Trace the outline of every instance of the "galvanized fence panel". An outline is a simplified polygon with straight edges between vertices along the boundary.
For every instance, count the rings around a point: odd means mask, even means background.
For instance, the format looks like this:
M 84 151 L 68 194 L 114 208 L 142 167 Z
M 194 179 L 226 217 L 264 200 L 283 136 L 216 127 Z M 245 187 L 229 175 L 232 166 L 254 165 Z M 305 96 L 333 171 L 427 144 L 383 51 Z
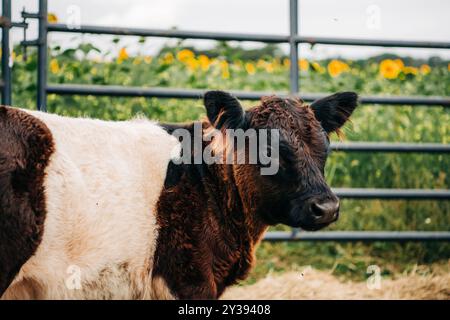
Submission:
M 25 27 L 25 19 L 37 19 L 39 24 L 38 39 L 21 41 L 23 46 L 37 46 L 38 52 L 37 109 L 46 111 L 48 94 L 69 95 L 84 95 L 122 97 L 147 97 L 193 99 L 200 99 L 206 91 L 197 89 L 128 87 L 109 85 L 47 84 L 47 64 L 48 32 L 67 33 L 153 37 L 231 41 L 249 41 L 269 43 L 287 43 L 290 47 L 290 85 L 289 92 L 254 92 L 232 91 L 238 98 L 245 100 L 257 100 L 264 96 L 275 94 L 282 96 L 297 95 L 307 102 L 322 98 L 325 94 L 307 93 L 299 93 L 299 71 L 298 67 L 299 49 L 298 45 L 302 43 L 332 45 L 369 46 L 419 48 L 450 49 L 450 42 L 333 38 L 323 37 L 306 37 L 298 34 L 298 0 L 289 0 L 289 35 L 248 34 L 244 33 L 221 33 L 193 31 L 150 29 L 83 25 L 75 27 L 62 24 L 47 24 L 47 0 L 39 0 L 39 9 L 37 13 L 22 12 L 23 23 L 2 24 L 2 74 L 3 80 L 0 84 L 3 104 L 11 104 L 11 71 L 9 63 L 9 27 Z M 308 233 L 295 230 L 291 232 L 269 232 L 264 239 L 268 241 L 450 241 L 450 232 L 434 232 L 412 231 L 393 232 L 371 231 L 335 231 Z M 450 190 L 399 189 L 345 188 L 337 188 L 333 190 L 342 198 L 371 199 L 438 200 L 450 200 Z M 446 154 L 450 152 L 450 145 L 425 143 L 421 144 L 407 143 L 361 142 L 333 143 L 331 149 L 341 152 L 385 152 L 408 153 L 414 152 Z M 362 96 L 359 101 L 363 104 L 376 104 L 392 106 L 408 105 L 433 107 L 437 106 L 450 107 L 450 97 L 414 96 Z M 8 21 L 11 16 L 11 0 L 2 0 L 2 15 Z

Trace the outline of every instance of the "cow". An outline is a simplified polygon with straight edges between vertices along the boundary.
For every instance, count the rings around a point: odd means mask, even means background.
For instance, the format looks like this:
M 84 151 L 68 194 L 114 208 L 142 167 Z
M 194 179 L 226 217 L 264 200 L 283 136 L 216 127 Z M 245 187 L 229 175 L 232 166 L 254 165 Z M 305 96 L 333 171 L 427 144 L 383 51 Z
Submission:
M 298 98 L 264 97 L 257 106 L 244 110 L 237 98 L 224 91 L 208 91 L 203 98 L 206 111 L 206 120 L 185 124 L 164 124 L 141 118 L 117 122 L 83 118 L 73 118 L 4 106 L 0 107 L 0 294 L 2 299 L 217 299 L 230 286 L 245 278 L 254 263 L 255 248 L 270 225 L 280 224 L 310 230 L 318 230 L 335 221 L 339 215 L 339 200 L 324 180 L 324 169 L 329 149 L 331 133 L 339 131 L 357 106 L 357 95 L 352 92 L 338 93 L 316 101 L 308 105 Z M 207 135 L 213 130 L 222 134 L 227 130 L 270 129 L 279 132 L 278 172 L 271 175 L 261 175 L 262 163 L 180 163 L 175 160 L 189 153 L 180 147 L 182 139 L 174 133 L 181 128 L 193 136 L 195 125 L 200 125 L 200 135 Z M 200 143 L 203 149 L 213 143 L 215 139 L 205 139 Z M 226 142 L 215 145 L 215 152 L 230 145 Z

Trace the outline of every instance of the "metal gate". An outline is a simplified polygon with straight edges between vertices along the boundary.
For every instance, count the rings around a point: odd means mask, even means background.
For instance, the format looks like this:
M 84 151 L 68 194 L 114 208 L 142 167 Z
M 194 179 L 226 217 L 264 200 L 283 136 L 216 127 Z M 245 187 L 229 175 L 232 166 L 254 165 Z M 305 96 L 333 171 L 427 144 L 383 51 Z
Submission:
M 203 95 L 204 90 L 188 89 L 126 87 L 110 85 L 74 85 L 48 84 L 47 79 L 47 61 L 48 33 L 81 33 L 111 35 L 215 40 L 230 41 L 248 41 L 268 43 L 288 43 L 290 47 L 290 92 L 275 93 L 281 96 L 300 95 L 304 101 L 310 101 L 321 98 L 326 94 L 299 93 L 299 71 L 298 64 L 299 52 L 298 47 L 299 43 L 338 45 L 450 49 L 450 42 L 433 42 L 351 39 L 300 36 L 298 32 L 298 0 L 289 0 L 290 35 L 276 35 L 233 33 L 221 33 L 190 31 L 130 28 L 82 25 L 75 28 L 62 24 L 47 24 L 47 0 L 39 0 L 39 9 L 37 13 L 22 12 L 23 22 L 11 22 L 11 0 L 2 0 L 2 80 L 0 84 L 3 104 L 11 105 L 11 84 L 10 45 L 9 32 L 11 27 L 27 28 L 27 19 L 38 19 L 38 38 L 30 41 L 26 40 L 22 41 L 23 46 L 38 46 L 37 95 L 37 110 L 46 111 L 47 94 L 68 95 L 116 96 L 125 97 L 147 97 L 197 99 Z M 397 232 L 365 231 L 330 231 L 310 233 L 294 230 L 290 232 L 268 232 L 264 240 L 273 241 L 292 241 L 297 240 L 334 241 L 450 241 L 450 232 L 429 232 L 419 231 Z M 368 199 L 440 200 L 447 202 L 450 198 L 450 190 L 399 189 L 345 188 L 334 188 L 335 193 L 341 198 Z M 332 143 L 332 149 L 341 152 L 384 152 L 407 153 L 437 153 L 446 154 L 450 153 L 450 145 L 429 143 L 382 143 L 355 142 L 351 143 Z M 361 104 L 373 104 L 388 105 L 392 107 L 399 105 L 425 106 L 429 107 L 438 106 L 450 107 L 450 97 L 412 96 L 361 96 L 360 100 Z M 273 92 L 254 92 L 232 91 L 238 98 L 248 100 L 258 100 L 263 96 L 273 94 Z

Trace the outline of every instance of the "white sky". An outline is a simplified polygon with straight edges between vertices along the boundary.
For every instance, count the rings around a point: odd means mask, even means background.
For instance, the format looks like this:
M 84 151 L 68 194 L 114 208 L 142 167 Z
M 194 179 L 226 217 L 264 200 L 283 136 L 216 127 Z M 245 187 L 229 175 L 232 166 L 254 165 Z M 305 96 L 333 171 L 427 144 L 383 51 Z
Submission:
M 67 22 L 69 14 L 67 9 L 72 5 L 79 7 L 82 24 L 166 29 L 174 27 L 184 30 L 278 34 L 285 34 L 289 33 L 288 0 L 126 0 L 49 0 L 49 12 L 55 13 L 61 23 Z M 299 0 L 299 33 L 305 36 L 325 36 L 330 37 L 441 41 L 450 41 L 450 0 Z M 450 50 L 423 49 L 364 48 L 360 47 L 316 45 L 312 51 L 308 45 L 301 45 L 299 55 L 309 58 L 320 58 L 332 56 L 355 58 L 374 55 L 384 52 L 391 52 L 418 57 L 440 56 L 450 60 Z M 38 0 L 13 0 L 13 19 L 19 22 L 21 9 L 24 5 L 30 12 L 37 9 Z M 83 39 L 92 41 L 104 50 L 117 50 L 110 45 L 111 37 L 85 35 Z M 49 41 L 71 47 L 75 42 L 72 34 L 51 34 Z M 145 54 L 153 54 L 167 39 L 150 38 L 143 50 Z M 135 37 L 124 37 L 120 45 L 127 45 L 131 52 L 137 50 Z M 198 40 L 187 41 L 204 48 L 209 46 L 214 42 Z M 21 30 L 15 30 L 12 37 L 15 42 L 22 40 Z M 36 24 L 31 25 L 30 38 L 36 35 Z M 258 45 L 253 43 L 245 43 L 246 47 Z

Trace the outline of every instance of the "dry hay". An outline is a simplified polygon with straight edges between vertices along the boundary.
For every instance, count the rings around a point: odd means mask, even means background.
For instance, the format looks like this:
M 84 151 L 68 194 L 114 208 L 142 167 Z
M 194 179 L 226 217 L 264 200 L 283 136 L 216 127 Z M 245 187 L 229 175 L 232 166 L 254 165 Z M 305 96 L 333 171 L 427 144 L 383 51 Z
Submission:
M 308 269 L 303 272 L 290 272 L 280 275 L 270 275 L 254 284 L 246 286 L 234 286 L 224 293 L 223 299 L 441 299 L 450 300 L 450 273 L 421 275 L 416 273 L 401 276 L 395 279 L 381 279 L 381 289 L 369 289 L 366 282 L 341 281 L 336 277 L 327 272 Z

